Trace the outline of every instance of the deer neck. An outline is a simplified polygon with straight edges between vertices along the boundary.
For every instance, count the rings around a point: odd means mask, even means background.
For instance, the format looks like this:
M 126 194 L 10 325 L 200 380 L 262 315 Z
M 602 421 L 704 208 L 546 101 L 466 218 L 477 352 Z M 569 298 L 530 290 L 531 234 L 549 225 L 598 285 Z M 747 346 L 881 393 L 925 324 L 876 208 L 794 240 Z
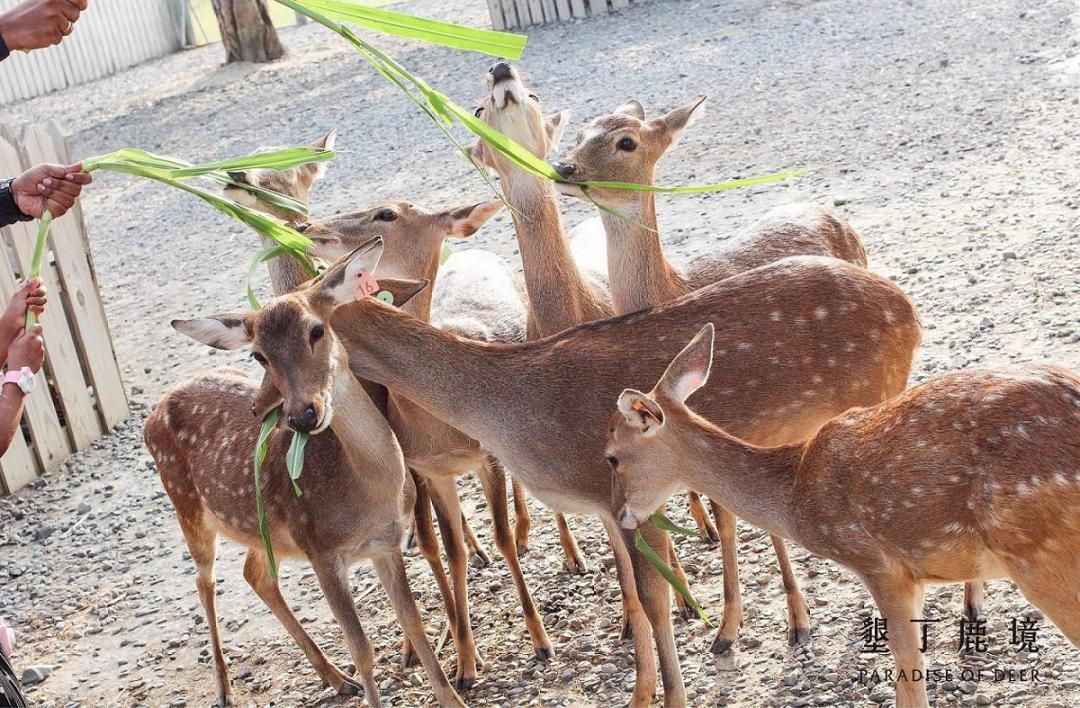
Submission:
M 609 276 L 613 306 L 618 315 L 653 307 L 681 296 L 691 290 L 683 277 L 664 255 L 658 231 L 654 195 L 640 192 L 637 207 L 622 212 L 623 218 L 605 211 L 600 212 L 606 234 Z
M 553 186 L 551 182 L 520 174 L 516 174 L 504 180 L 521 254 L 530 310 L 541 336 L 546 336 L 599 316 L 594 293 L 577 266 L 566 240 Z
M 283 295 L 296 290 L 301 284 L 310 280 L 312 276 L 306 272 L 291 254 L 286 253 L 269 261 L 268 266 L 273 294 L 277 296 Z M 280 245 L 264 236 L 259 236 L 264 248 L 271 248 Z
M 805 443 L 772 447 L 758 447 L 742 441 L 695 415 L 679 427 L 676 437 L 676 452 L 685 463 L 684 474 L 688 488 L 711 497 L 749 523 L 776 535 L 797 540 L 793 534 L 793 490 Z
M 387 483 L 399 488 L 404 479 L 404 461 L 400 447 L 385 418 L 371 400 L 360 381 L 350 371 L 344 348 L 339 346 L 340 354 L 337 358 L 333 382 L 333 416 L 330 427 L 341 444 L 351 470 L 369 479 L 376 477 L 384 478 Z

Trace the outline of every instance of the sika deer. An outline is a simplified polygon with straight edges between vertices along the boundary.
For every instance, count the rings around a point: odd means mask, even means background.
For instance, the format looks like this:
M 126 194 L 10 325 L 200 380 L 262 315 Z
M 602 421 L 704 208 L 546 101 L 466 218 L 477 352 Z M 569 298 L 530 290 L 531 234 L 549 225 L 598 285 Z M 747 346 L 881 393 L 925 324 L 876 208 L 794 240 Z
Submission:
M 386 243 L 379 269 L 382 276 L 425 279 L 436 285 L 417 294 L 403 310 L 448 332 L 471 339 L 492 342 L 524 341 L 527 310 L 517 280 L 505 262 L 490 252 L 474 249 L 454 252 L 440 270 L 440 256 L 445 238 L 468 238 L 502 207 L 501 201 L 487 202 L 429 211 L 408 202 L 394 200 L 356 213 L 315 221 L 304 232 L 314 241 L 313 254 L 324 259 L 338 259 L 378 236 Z M 435 500 L 453 581 L 458 630 L 455 634 L 458 654 L 456 688 L 470 688 L 476 679 L 477 653 L 473 640 L 467 593 L 467 561 L 462 516 L 455 478 L 469 471 L 477 471 L 492 515 L 496 544 L 510 568 L 536 656 L 543 661 L 553 656 L 553 649 L 520 568 L 517 543 L 507 520 L 505 475 L 502 465 L 475 441 L 391 390 L 387 417 L 401 445 L 407 465 L 425 478 Z M 519 525 L 517 539 L 527 539 L 527 530 Z M 515 499 L 524 502 L 523 492 L 516 492 Z M 518 522 L 529 517 L 518 513 Z
M 800 255 L 832 256 L 866 267 L 866 255 L 856 233 L 838 215 L 812 204 L 794 204 L 774 209 L 739 236 L 696 258 L 684 271 L 667 260 L 663 252 L 657 222 L 654 193 L 614 189 L 584 190 L 570 182 L 556 186 L 562 194 L 593 200 L 621 213 L 621 217 L 599 209 L 607 239 L 607 259 L 615 313 L 622 314 L 655 306 L 722 279 L 789 256 Z M 700 112 L 703 98 L 647 122 L 641 103 L 631 100 L 612 114 L 595 119 L 580 135 L 574 148 L 554 169 L 567 180 L 622 182 L 653 185 L 656 162 L 674 145 Z M 724 564 L 724 614 L 711 648 L 718 654 L 733 646 L 743 620 L 734 515 L 713 502 L 712 506 L 719 532 L 709 524 L 696 493 L 690 491 L 691 509 L 705 533 L 720 540 Z M 797 644 L 809 638 L 809 610 L 792 569 L 782 539 L 773 537 L 787 602 L 790 644 Z M 885 395 L 899 394 L 900 388 Z
M 844 413 L 801 442 L 765 448 L 744 441 L 686 408 L 685 400 L 707 382 L 713 357 L 714 327 L 709 323 L 673 361 L 650 394 L 626 389 L 618 399 L 618 411 L 612 418 L 607 452 L 613 471 L 614 502 L 624 529 L 638 526 L 676 490 L 689 486 L 717 499 L 751 523 L 796 542 L 849 568 L 866 584 L 887 624 L 887 635 L 897 668 L 897 706 L 928 706 L 923 668 L 915 621 L 921 619 L 925 584 L 1008 577 L 1058 626 L 1074 645 L 1080 647 L 1080 603 L 1075 584 L 1080 574 L 1080 377 L 1058 367 L 1031 365 L 990 370 L 972 370 L 938 376 L 882 404 Z M 725 361 L 717 360 L 716 375 L 724 376 Z
M 377 251 L 371 247 L 344 265 L 330 269 L 304 290 L 274 299 L 258 312 L 173 322 L 175 329 L 219 350 L 250 346 L 267 373 L 262 386 L 242 372 L 226 369 L 203 374 L 172 388 L 146 422 L 144 437 L 174 508 L 198 571 L 197 584 L 209 625 L 221 704 L 230 703 L 231 691 L 217 623 L 213 569 L 217 536 L 222 534 L 248 547 L 244 577 L 301 647 L 320 676 L 340 693 L 357 693 L 360 686 L 329 661 L 296 620 L 270 572 L 255 512 L 252 460 L 260 419 L 280 402 L 292 429 L 313 434 L 306 449 L 306 472 L 301 481 L 303 496 L 294 495 L 283 463 L 292 435 L 280 429 L 271 436 L 263 485 L 270 533 L 277 556 L 310 561 L 337 621 L 345 635 L 368 702 L 380 706 L 372 648 L 357 617 L 348 582 L 348 568 L 358 559 L 370 557 L 405 633 L 420 658 L 440 705 L 464 706 L 448 682 L 429 644 L 406 576 L 400 545 L 413 508 L 415 491 L 393 432 L 348 368 L 343 349 L 325 323 L 333 309 L 344 300 L 353 300 L 352 282 L 360 270 L 375 267 Z M 381 286 L 402 304 L 420 289 L 417 285 L 385 280 Z
M 720 419 L 745 437 L 767 445 L 801 439 L 815 431 L 822 421 L 853 406 L 873 404 L 906 378 L 921 334 L 912 303 L 894 284 L 863 269 L 835 259 L 800 257 L 783 260 L 728 279 L 651 310 L 582 325 L 541 340 L 520 345 L 495 345 L 460 339 L 369 298 L 340 308 L 330 321 L 349 354 L 349 364 L 355 375 L 382 383 L 480 442 L 517 473 L 531 494 L 553 509 L 601 516 L 615 548 L 620 581 L 633 627 L 637 673 L 632 705 L 648 705 L 656 689 L 656 661 L 649 645 L 650 623 L 655 631 L 668 706 L 686 703 L 671 624 L 668 586 L 634 548 L 628 532 L 620 532 L 611 509 L 611 475 L 604 462 L 604 422 L 610 417 L 604 400 L 614 400 L 626 380 L 657 378 L 676 351 L 672 344 L 698 330 L 702 321 L 720 320 L 724 352 L 731 364 L 723 376 L 713 378 L 704 400 Z M 649 525 L 641 530 L 651 545 L 667 556 L 667 534 Z

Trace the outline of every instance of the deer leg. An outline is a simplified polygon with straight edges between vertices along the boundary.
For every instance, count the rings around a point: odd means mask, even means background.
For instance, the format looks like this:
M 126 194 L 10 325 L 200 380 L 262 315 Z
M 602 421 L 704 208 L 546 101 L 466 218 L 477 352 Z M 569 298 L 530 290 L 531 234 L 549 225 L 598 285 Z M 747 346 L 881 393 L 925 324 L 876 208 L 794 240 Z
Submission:
M 982 606 L 985 592 L 985 584 L 981 581 L 973 581 L 964 584 L 963 614 L 968 620 L 974 621 L 983 615 L 983 610 Z
M 475 558 L 479 563 L 479 567 L 487 567 L 491 562 L 490 557 L 483 548 L 463 513 L 461 516 L 461 523 L 464 535 L 465 541 L 469 550 L 469 559 Z
M 650 623 L 656 646 L 664 689 L 664 706 L 687 706 L 684 685 L 675 642 L 670 610 L 670 587 L 666 581 L 636 549 L 632 547 L 631 554 L 637 590 L 642 605 Z M 638 529 L 652 548 L 656 549 L 662 559 L 669 564 L 667 532 L 647 523 Z M 628 544 L 633 544 L 633 532 L 624 530 L 624 537 Z
M 1075 582 L 1076 568 L 1080 567 L 1080 556 L 1064 553 L 1055 559 L 1057 563 L 1045 565 L 1026 561 L 1006 561 L 1011 577 L 1029 601 L 1049 618 L 1075 647 L 1080 648 L 1080 600 L 1077 596 Z
M 305 654 L 319 676 L 336 691 L 343 695 L 358 695 L 361 686 L 334 665 L 305 631 L 290 609 L 282 594 L 277 580 L 272 577 L 268 560 L 263 550 L 249 549 L 246 556 L 243 572 L 245 579 L 274 615 Z
M 454 635 L 457 651 L 457 665 L 453 685 L 458 690 L 467 690 L 475 684 L 477 672 L 478 655 L 473 636 L 467 588 L 468 561 L 462 522 L 462 513 L 453 476 L 427 479 L 431 493 L 447 557 L 454 593 L 457 630 Z
M 770 535 L 780 567 L 788 612 L 788 635 L 789 645 L 794 646 L 802 644 L 810 639 L 809 616 L 809 607 L 802 594 L 790 563 L 784 540 L 776 535 Z
M 521 484 L 515 477 L 511 477 L 511 482 L 513 494 L 515 517 L 515 538 L 519 557 L 527 552 L 529 547 L 529 538 L 532 522 L 528 504 L 528 500 Z
M 677 577 L 689 588 L 689 584 L 686 575 L 676 554 L 672 536 L 669 534 L 667 539 L 668 551 L 668 555 L 671 561 L 671 566 Z M 687 603 L 680 593 L 675 592 L 674 595 L 676 603 L 677 613 L 683 619 L 688 620 L 695 616 L 695 612 Z
M 380 708 L 380 697 L 378 687 L 374 677 L 374 655 L 373 648 L 360 622 L 352 597 L 348 575 L 348 566 L 339 559 L 312 559 L 312 564 L 321 587 L 337 623 L 344 635 L 355 666 L 363 684 L 365 701 L 373 708 Z
M 207 527 L 199 520 L 186 520 L 178 516 L 181 528 L 197 571 L 196 582 L 201 603 L 205 612 L 210 633 L 212 651 L 215 667 L 215 676 L 218 689 L 217 705 L 224 707 L 232 705 L 232 694 L 228 671 L 228 665 L 223 653 L 216 607 L 216 582 L 214 574 L 216 551 L 216 533 Z
M 696 492 L 688 491 L 688 508 L 698 528 L 702 533 L 702 537 L 706 542 L 715 543 L 720 540 L 719 534 L 717 529 L 709 518 L 700 496 Z
M 906 708 L 928 708 L 923 658 L 919 648 L 917 624 L 911 621 L 921 619 L 922 614 L 919 602 L 922 593 L 919 584 L 910 577 L 884 576 L 869 576 L 864 579 L 886 624 L 888 642 L 896 664 L 896 705 Z
M 634 638 L 635 685 L 629 705 L 633 708 L 641 708 L 649 706 L 656 694 L 657 672 L 655 655 L 649 641 L 651 630 L 648 618 L 639 598 L 635 577 L 634 560 L 630 554 L 626 538 L 613 520 L 604 519 L 604 523 L 615 556 L 617 576 L 622 594 L 624 624 L 623 637 L 630 635 Z M 625 627 L 631 627 L 629 633 Z
M 579 547 L 575 537 L 569 526 L 565 515 L 557 511 L 554 516 L 558 527 L 560 541 L 566 558 L 565 562 L 567 570 L 572 574 L 585 575 L 588 571 L 588 567 Z
M 444 603 L 444 607 L 450 628 L 456 633 L 456 612 L 453 592 L 442 564 L 440 545 L 435 533 L 431 511 L 431 503 L 429 491 L 423 478 L 412 471 L 416 492 L 413 527 L 419 550 L 430 566 Z M 419 659 L 412 646 L 410 638 L 407 634 L 404 638 L 402 650 L 403 664 L 406 668 L 418 665 Z
M 403 632 L 410 638 L 431 684 L 438 705 L 459 708 L 466 708 L 464 703 L 451 686 L 427 640 L 422 620 L 411 591 L 402 556 L 398 551 L 372 559 L 377 574 L 386 591 Z
M 729 650 L 737 639 L 739 630 L 743 621 L 743 614 L 736 539 L 736 518 L 732 513 L 710 500 L 714 516 L 717 521 L 722 553 L 723 573 L 724 604 L 722 621 L 711 645 L 711 651 L 716 655 Z
M 489 454 L 485 459 L 480 479 L 492 517 L 496 544 L 508 565 L 518 594 L 527 629 L 531 638 L 534 655 L 542 662 L 554 657 L 554 651 L 523 575 L 518 556 L 518 547 L 510 529 L 507 505 L 506 474 L 500 462 Z

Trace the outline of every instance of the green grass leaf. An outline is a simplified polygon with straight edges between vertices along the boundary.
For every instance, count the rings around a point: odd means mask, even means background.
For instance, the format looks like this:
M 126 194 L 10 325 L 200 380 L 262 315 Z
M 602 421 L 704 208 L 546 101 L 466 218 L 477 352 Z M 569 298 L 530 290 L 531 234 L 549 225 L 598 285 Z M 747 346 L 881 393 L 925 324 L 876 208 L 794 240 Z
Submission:
M 464 50 L 478 52 L 497 57 L 515 60 L 521 57 L 528 38 L 524 35 L 488 30 L 413 16 L 388 10 L 364 6 L 340 0 L 296 0 L 285 2 L 277 1 L 303 14 L 305 9 L 321 13 L 328 17 L 357 24 L 382 33 Z
M 268 413 L 262 422 L 254 453 L 254 479 L 256 498 L 256 507 L 260 531 L 267 555 L 272 577 L 277 579 L 277 565 L 273 549 L 261 486 L 261 470 L 267 454 L 268 440 L 281 417 L 282 412 L 280 407 L 276 407 Z
M 677 525 L 660 512 L 656 512 L 650 516 L 650 520 L 653 525 L 670 533 L 674 533 L 694 537 L 699 537 L 702 535 L 697 531 L 693 530 Z
M 173 169 L 170 176 L 175 179 L 185 179 L 201 176 L 214 172 L 242 171 L 256 169 L 286 170 L 301 165 L 332 160 L 336 156 L 336 152 L 330 149 L 306 147 L 293 147 L 272 151 Z
M 300 477 L 303 471 L 304 464 L 305 450 L 309 437 L 309 433 L 299 432 L 294 432 L 286 458 L 286 466 L 295 492 L 298 497 L 302 495 L 302 491 L 296 482 Z
M 680 580 L 672 569 L 648 544 L 641 533 L 639 528 L 635 533 L 635 546 L 660 575 L 683 597 L 686 602 L 707 625 L 711 626 L 710 620 L 684 583 Z
M 46 209 L 39 223 L 30 269 L 26 280 L 30 280 L 39 276 L 50 227 L 54 217 L 50 211 Z M 24 327 L 27 331 L 36 324 L 36 316 L 28 307 L 24 319 Z

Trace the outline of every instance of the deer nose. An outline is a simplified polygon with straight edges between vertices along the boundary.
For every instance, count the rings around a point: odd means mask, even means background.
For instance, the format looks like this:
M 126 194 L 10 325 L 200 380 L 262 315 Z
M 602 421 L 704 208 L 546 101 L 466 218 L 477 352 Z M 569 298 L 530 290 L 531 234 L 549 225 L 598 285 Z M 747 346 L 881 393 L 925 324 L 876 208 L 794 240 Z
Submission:
M 289 415 L 288 422 L 291 428 L 298 432 L 305 433 L 309 433 L 314 430 L 318 423 L 316 412 L 313 406 L 309 405 L 300 416 L 295 416 Z
M 571 163 L 560 162 L 553 166 L 554 170 L 562 177 L 569 178 L 576 172 L 576 166 Z
M 505 61 L 499 61 L 491 67 L 490 72 L 493 78 L 496 82 L 512 78 L 512 69 L 510 64 Z
M 246 173 L 243 171 L 228 171 L 227 174 L 234 182 L 242 183 L 246 183 Z

